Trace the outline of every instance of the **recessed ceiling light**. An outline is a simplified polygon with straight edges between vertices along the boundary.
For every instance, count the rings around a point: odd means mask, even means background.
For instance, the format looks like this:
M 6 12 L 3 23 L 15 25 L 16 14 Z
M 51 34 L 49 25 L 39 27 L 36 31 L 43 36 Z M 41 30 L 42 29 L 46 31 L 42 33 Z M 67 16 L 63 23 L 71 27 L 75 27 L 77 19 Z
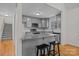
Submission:
M 37 11 L 36 15 L 40 15 L 39 11 L 38 13 Z
M 34 12 L 34 15 L 38 15 L 37 16 L 41 14 L 41 12 Z
M 5 16 L 9 16 L 7 13 Z

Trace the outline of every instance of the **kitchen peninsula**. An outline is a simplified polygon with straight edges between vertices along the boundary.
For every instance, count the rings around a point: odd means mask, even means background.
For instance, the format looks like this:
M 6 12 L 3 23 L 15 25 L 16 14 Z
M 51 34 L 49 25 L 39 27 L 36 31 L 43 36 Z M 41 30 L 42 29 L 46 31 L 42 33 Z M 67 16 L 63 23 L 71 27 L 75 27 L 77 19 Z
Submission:
M 43 34 L 33 34 L 29 36 L 27 35 L 21 40 L 27 40 L 36 39 L 40 39 L 45 38 L 54 37 L 55 34 L 47 33 Z
M 52 34 L 37 34 L 28 36 L 26 35 L 27 36 L 23 39 L 22 40 L 23 46 L 22 44 L 23 50 L 23 56 L 25 55 L 29 55 L 28 56 L 30 55 L 33 56 L 34 55 L 35 57 L 36 53 L 36 46 L 44 43 L 48 44 L 50 41 L 54 41 L 54 35 Z

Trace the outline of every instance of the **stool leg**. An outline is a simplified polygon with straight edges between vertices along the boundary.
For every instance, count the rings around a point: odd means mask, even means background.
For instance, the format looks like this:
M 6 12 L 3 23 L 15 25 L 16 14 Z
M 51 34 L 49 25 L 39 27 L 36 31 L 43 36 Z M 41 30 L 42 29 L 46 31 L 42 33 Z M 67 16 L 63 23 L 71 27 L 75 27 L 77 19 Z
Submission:
M 45 56 L 45 49 L 42 51 L 44 51 L 43 55 Z
M 48 57 L 50 54 L 51 49 L 51 45 L 50 43 L 49 47 L 48 51 L 49 49 L 48 53 Z
M 47 46 L 47 55 L 49 55 L 49 48 Z
M 55 43 L 53 46 L 53 56 L 55 56 Z
M 37 49 L 36 57 L 37 55 L 38 57 L 38 54 L 39 50 Z
M 42 56 L 42 50 L 40 50 L 40 56 Z
M 58 51 L 59 57 L 60 55 L 59 43 L 57 45 Z

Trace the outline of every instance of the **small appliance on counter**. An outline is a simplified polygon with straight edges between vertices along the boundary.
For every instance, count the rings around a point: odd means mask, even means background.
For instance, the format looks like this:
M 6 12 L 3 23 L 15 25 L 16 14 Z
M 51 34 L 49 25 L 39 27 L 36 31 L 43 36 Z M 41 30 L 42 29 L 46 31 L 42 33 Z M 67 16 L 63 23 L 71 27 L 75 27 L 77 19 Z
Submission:
M 34 27 L 38 28 L 38 23 L 32 23 L 32 27 Z
M 30 31 L 34 34 L 39 34 L 41 33 L 36 30 L 38 29 L 30 29 Z

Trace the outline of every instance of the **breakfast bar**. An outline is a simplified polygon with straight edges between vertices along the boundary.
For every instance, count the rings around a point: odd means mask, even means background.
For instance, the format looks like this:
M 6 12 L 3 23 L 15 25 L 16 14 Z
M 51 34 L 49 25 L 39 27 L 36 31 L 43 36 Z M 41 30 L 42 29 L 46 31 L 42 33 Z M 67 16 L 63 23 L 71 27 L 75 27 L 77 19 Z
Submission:
M 36 55 L 36 46 L 39 45 L 43 44 L 47 44 L 52 41 L 55 41 L 55 36 L 56 34 L 47 33 L 45 34 L 41 34 L 29 35 L 31 36 L 26 35 L 22 40 L 22 55 L 24 56 L 28 55 L 26 56 L 31 56 L 29 55 L 34 56 Z

